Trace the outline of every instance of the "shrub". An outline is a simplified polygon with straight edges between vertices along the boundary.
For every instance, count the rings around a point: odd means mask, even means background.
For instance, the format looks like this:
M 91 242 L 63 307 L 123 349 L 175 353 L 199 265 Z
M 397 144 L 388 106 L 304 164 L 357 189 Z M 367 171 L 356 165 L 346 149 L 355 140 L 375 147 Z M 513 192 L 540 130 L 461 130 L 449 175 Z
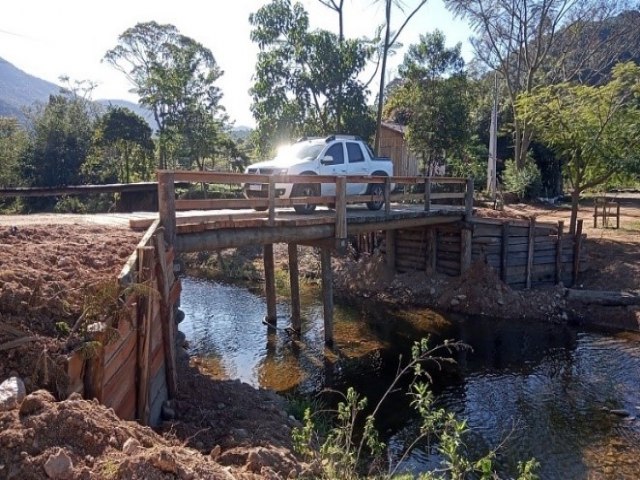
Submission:
M 516 194 L 519 199 L 528 199 L 538 195 L 542 186 L 540 170 L 535 163 L 530 158 L 522 169 L 517 169 L 515 160 L 508 159 L 505 163 L 505 168 L 502 177 L 505 191 Z

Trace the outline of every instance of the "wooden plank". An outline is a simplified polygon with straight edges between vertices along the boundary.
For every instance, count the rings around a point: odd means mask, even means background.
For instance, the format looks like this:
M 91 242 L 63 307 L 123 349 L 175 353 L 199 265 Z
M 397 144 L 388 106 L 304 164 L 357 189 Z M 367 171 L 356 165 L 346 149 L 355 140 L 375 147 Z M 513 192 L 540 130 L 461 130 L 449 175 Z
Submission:
M 161 321 L 163 336 L 163 346 L 165 354 L 167 377 L 167 385 L 170 397 L 175 398 L 177 394 L 177 387 L 175 331 L 176 327 L 173 316 L 173 307 L 169 302 L 169 296 L 171 284 L 169 282 L 169 274 L 173 275 L 173 266 L 166 263 L 164 238 L 159 234 L 154 237 L 155 241 L 157 263 L 156 264 L 156 274 L 160 295 L 160 305 Z
M 460 254 L 461 270 L 461 274 L 465 273 L 469 269 L 471 265 L 472 253 L 471 246 L 472 248 L 472 230 L 464 228 L 461 231 L 461 243 Z
M 341 252 L 345 251 L 347 244 L 347 223 L 346 204 L 345 200 L 346 196 L 346 187 L 347 185 L 345 176 L 341 176 L 336 179 L 336 200 L 335 209 L 336 213 L 335 218 L 335 227 L 336 247 Z
M 474 186 L 472 177 L 466 180 L 465 203 L 465 221 L 471 221 L 472 217 L 473 210 L 474 192 Z
M 289 270 L 290 285 L 291 305 L 291 323 L 293 330 L 299 333 L 301 332 L 301 309 L 300 298 L 299 279 L 298 256 L 298 251 L 297 244 L 293 243 L 289 243 L 288 246 Z
M 182 281 L 178 280 L 173 283 L 169 295 L 169 304 L 171 305 L 175 305 L 178 300 L 179 300 L 182 289 L 181 282 Z
M 397 253 L 396 234 L 397 236 L 396 230 L 387 230 L 385 237 L 385 244 L 386 248 L 385 253 L 386 264 L 393 272 L 396 267 L 396 257 Z
M 435 272 L 436 268 L 437 257 L 438 249 L 438 233 L 437 228 L 433 227 L 426 230 L 427 239 L 426 256 L 426 261 L 425 270 L 428 271 Z
M 148 425 L 149 419 L 149 375 L 151 340 L 151 319 L 153 315 L 153 295 L 139 298 L 137 341 L 137 385 L 136 418 L 144 425 Z M 153 279 L 153 267 L 155 260 L 153 256 L 154 250 L 147 249 L 139 251 L 138 274 L 138 278 L 141 283 L 152 283 Z
M 275 184 L 272 177 L 270 177 L 268 185 L 268 225 L 273 226 L 275 218 L 276 196 Z
M 525 288 L 531 288 L 531 273 L 534 259 L 535 245 L 535 228 L 536 220 L 533 216 L 530 221 L 529 230 L 528 242 L 527 247 L 527 268 L 525 276 Z
M 117 342 L 117 347 L 111 354 L 109 360 L 105 359 L 104 368 L 104 377 L 103 375 L 104 382 L 108 382 L 123 366 L 124 362 L 131 358 L 132 353 L 137 350 L 137 336 L 135 331 L 130 331 L 126 337 Z
M 558 222 L 557 241 L 556 268 L 556 284 L 560 283 L 562 274 L 562 241 L 564 222 L 560 221 Z
M 431 208 L 431 181 L 430 177 L 425 179 L 424 188 L 424 211 L 429 212 Z
M 164 229 L 164 237 L 167 243 L 171 246 L 175 245 L 176 229 L 176 210 L 175 187 L 175 175 L 171 172 L 160 172 L 158 175 L 158 191 L 159 213 L 160 223 Z
M 332 345 L 334 340 L 333 335 L 333 278 L 331 264 L 331 250 L 327 248 L 322 248 L 320 252 L 321 262 L 322 294 L 324 318 L 324 328 L 325 344 Z
M 267 312 L 265 318 L 265 322 L 270 325 L 277 326 L 276 297 L 275 272 L 273 244 L 265 244 L 263 247 L 263 257 L 265 281 L 265 292 L 267 307 Z
M 501 264 L 500 271 L 501 278 L 504 282 L 506 279 L 508 265 L 509 253 L 509 238 L 511 226 L 508 222 L 502 225 L 502 233 L 501 256 Z

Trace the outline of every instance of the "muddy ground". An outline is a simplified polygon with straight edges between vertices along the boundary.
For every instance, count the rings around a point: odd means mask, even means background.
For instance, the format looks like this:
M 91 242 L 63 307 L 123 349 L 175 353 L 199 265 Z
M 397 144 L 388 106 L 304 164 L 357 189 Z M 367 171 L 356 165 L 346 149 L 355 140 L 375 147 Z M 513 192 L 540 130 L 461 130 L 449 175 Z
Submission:
M 59 401 L 44 393 L 34 394 L 22 409 L 0 413 L 0 478 L 45 478 L 45 465 L 52 462 L 67 465 L 66 478 L 282 478 L 314 475 L 314 471 L 291 454 L 291 429 L 297 422 L 287 414 L 285 401 L 269 391 L 260 391 L 236 381 L 214 381 L 207 373 L 207 365 L 196 358 L 180 365 L 180 394 L 173 404 L 178 418 L 164 424 L 158 432 L 116 418 L 112 411 L 94 403 L 75 398 Z M 100 279 L 115 278 L 142 235 L 125 229 L 84 224 L 46 225 L 0 226 L 0 382 L 12 374 L 25 378 L 28 394 L 43 386 L 58 396 L 62 389 L 51 379 L 56 357 L 74 347 L 61 325 L 72 326 L 82 311 L 88 286 Z M 598 309 L 567 304 L 561 287 L 514 292 L 500 281 L 492 270 L 477 264 L 466 278 L 453 278 L 435 274 L 426 278 L 422 273 L 395 275 L 387 270 L 380 254 L 335 259 L 336 292 L 348 301 L 381 301 L 392 306 L 425 305 L 444 311 L 558 322 L 599 318 L 609 325 L 614 318 L 622 328 L 638 328 L 638 308 Z M 623 205 L 621 229 L 593 229 L 590 206 L 581 211 L 588 239 L 584 248 L 590 267 L 579 282 L 582 288 L 617 290 L 638 290 L 640 283 L 640 208 L 636 205 Z M 233 276 L 254 285 L 262 280 L 260 247 L 212 255 L 191 255 L 186 259 L 192 273 Z M 500 212 L 479 210 L 480 215 L 535 217 L 540 221 L 568 220 L 568 210 L 541 206 L 513 205 Z M 315 282 L 320 270 L 318 257 L 313 248 L 305 248 L 300 254 L 300 274 Z M 286 269 L 286 248 L 276 247 L 277 263 Z

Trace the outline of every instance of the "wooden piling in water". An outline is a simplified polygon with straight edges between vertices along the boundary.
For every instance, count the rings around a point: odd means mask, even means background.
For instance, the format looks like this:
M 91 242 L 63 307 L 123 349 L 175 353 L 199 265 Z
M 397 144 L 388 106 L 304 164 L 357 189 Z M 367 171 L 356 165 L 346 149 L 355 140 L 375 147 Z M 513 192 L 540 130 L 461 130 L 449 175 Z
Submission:
M 291 306 L 291 327 L 299 334 L 301 330 L 301 308 L 300 299 L 299 278 L 298 257 L 297 244 L 293 243 L 288 243 L 289 268 L 290 284 Z
M 322 290 L 324 317 L 324 324 L 325 344 L 329 345 L 333 345 L 333 281 L 331 263 L 331 250 L 326 247 L 322 247 L 320 252 L 321 260 L 322 282 Z
M 267 303 L 267 313 L 264 321 L 269 325 L 276 326 L 277 322 L 276 301 L 275 270 L 273 248 L 273 244 L 265 244 L 263 247 L 263 256 L 265 276 L 265 292 Z

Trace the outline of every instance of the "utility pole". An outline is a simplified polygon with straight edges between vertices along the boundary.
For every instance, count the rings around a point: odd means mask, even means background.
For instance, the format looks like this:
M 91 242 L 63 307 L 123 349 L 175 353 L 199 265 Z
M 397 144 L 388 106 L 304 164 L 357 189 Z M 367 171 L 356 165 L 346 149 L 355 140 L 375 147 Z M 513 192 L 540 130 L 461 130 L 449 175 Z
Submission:
M 496 200 L 497 181 L 496 176 L 497 154 L 497 117 L 498 95 L 498 82 L 497 71 L 494 75 L 494 98 L 491 115 L 489 150 L 489 155 L 487 173 L 487 191 L 491 196 L 492 202 Z

